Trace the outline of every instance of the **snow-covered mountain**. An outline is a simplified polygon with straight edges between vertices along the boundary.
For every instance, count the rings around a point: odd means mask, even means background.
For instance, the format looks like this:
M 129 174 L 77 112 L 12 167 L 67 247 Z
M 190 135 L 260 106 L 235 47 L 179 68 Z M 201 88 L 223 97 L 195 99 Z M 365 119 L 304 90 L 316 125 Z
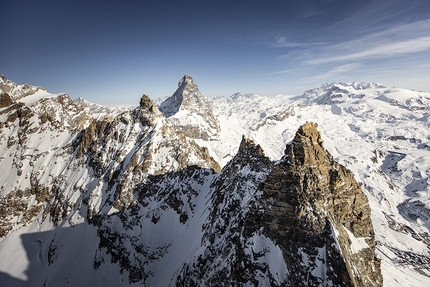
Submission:
M 178 88 L 173 95 L 162 102 L 159 106 L 160 111 L 169 119 L 169 122 L 173 124 L 187 136 L 196 140 L 211 141 L 216 140 L 220 129 L 219 124 L 213 113 L 212 107 L 207 99 L 203 97 L 193 79 L 190 75 L 186 75 L 178 82 Z
M 2 76 L 0 80 L 0 237 L 0 286 L 346 286 L 428 286 L 430 282 L 430 127 L 430 94 L 360 82 L 328 84 L 306 91 L 303 95 L 263 97 L 253 94 L 207 99 L 199 91 L 191 76 L 185 75 L 179 82 L 177 91 L 157 107 L 145 94 L 137 107 L 104 107 L 80 99 L 73 101 L 65 94 L 54 95 L 39 87 L 15 84 Z

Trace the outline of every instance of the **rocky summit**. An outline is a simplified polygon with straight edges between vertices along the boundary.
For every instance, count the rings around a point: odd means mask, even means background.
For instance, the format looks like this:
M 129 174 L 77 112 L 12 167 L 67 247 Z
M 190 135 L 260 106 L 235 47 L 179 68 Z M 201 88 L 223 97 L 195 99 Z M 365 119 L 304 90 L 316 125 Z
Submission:
M 218 177 L 212 184 L 213 191 L 210 215 L 204 225 L 203 251 L 178 274 L 177 285 L 184 286 L 218 286 L 227 283 L 232 286 L 382 286 L 382 278 L 379 259 L 375 256 L 376 243 L 370 216 L 370 210 L 366 197 L 349 170 L 335 162 L 323 147 L 321 138 L 315 123 L 307 123 L 300 127 L 292 143 L 286 147 L 286 154 L 279 162 L 272 162 L 266 157 L 260 146 L 243 137 L 238 153 L 221 172 Z
M 307 91 L 300 97 L 276 96 L 268 98 L 252 94 L 210 99 L 204 98 L 189 74 L 179 81 L 177 92 L 157 106 L 146 93 L 142 95 L 138 106 L 127 108 L 104 107 L 81 99 L 73 100 L 66 94 L 51 94 L 43 88 L 16 84 L 0 76 L 0 168 L 0 286 L 406 286 L 427 286 L 430 282 L 430 251 L 428 192 L 428 132 L 429 94 L 386 88 L 378 84 L 329 84 Z M 382 101 L 386 110 L 380 110 L 375 106 Z M 395 118 L 389 111 L 397 111 Z
M 212 108 L 208 100 L 203 97 L 193 79 L 190 75 L 186 75 L 178 82 L 178 87 L 174 94 L 161 103 L 159 107 L 160 111 L 165 115 L 168 120 L 190 138 L 208 140 L 216 138 L 220 130 L 219 123 L 214 116 Z

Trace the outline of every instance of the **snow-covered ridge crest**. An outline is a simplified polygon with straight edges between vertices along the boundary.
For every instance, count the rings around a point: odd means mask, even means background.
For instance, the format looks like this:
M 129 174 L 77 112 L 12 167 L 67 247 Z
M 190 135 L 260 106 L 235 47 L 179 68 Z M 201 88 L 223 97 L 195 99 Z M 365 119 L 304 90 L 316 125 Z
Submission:
M 303 98 L 306 102 L 308 104 L 312 102 L 319 104 L 331 104 L 330 100 L 335 97 L 341 98 L 342 94 L 346 95 L 350 97 L 359 98 L 364 96 L 364 91 L 369 90 L 383 89 L 387 88 L 377 83 L 367 83 L 360 81 L 356 81 L 351 83 L 327 83 L 315 88 L 308 90 L 303 93 Z
M 239 93 L 235 93 L 229 97 L 229 101 L 233 102 L 239 100 L 240 98 L 253 99 L 257 97 L 259 97 L 253 93 L 247 93 L 242 95 L 242 94 L 238 92 Z
M 128 286 L 132 285 L 165 286 L 190 280 L 203 285 L 200 274 L 213 283 L 228 279 L 240 284 L 279 285 L 295 277 L 296 285 L 305 284 L 308 278 L 317 285 L 347 285 L 348 280 L 334 276 L 330 267 L 347 277 L 367 267 L 354 263 L 354 256 L 361 258 L 371 250 L 376 249 L 375 263 L 380 262 L 385 286 L 428 286 L 430 282 L 429 189 L 430 170 L 429 93 L 357 83 L 332 85 L 308 95 L 239 96 L 233 101 L 227 97 L 206 100 L 219 126 L 218 133 L 211 133 L 207 118 L 201 117 L 202 106 L 181 104 L 182 109 L 168 118 L 158 112 L 148 97 L 142 97 L 139 106 L 108 117 L 69 99 L 67 95 L 54 95 L 29 104 L 14 101 L 0 111 L 0 183 L 0 230 L 4 236 L 0 240 L 0 282 L 9 285 L 77 285 Z M 352 173 L 318 162 L 315 158 L 322 159 L 321 140 L 333 159 L 349 169 Z M 296 131 L 307 122 L 317 122 L 320 136 L 302 131 L 298 134 L 308 140 L 295 141 Z M 352 258 L 349 272 L 332 264 L 342 256 Z M 292 237 L 283 239 L 284 221 L 306 223 L 288 231 Z M 367 227 L 369 207 L 374 228 L 374 235 Z M 293 267 L 285 261 L 284 254 L 294 254 Z M 355 191 L 358 186 L 363 191 L 353 207 Z M 215 159 L 224 169 L 215 173 Z M 195 87 L 184 78 L 185 90 Z M 313 239 L 307 240 L 311 230 L 317 231 Z M 356 185 L 345 177 L 355 176 Z M 302 149 L 310 142 L 314 149 Z
M 0 75 L 0 94 L 5 93 L 9 94 L 9 95 L 12 99 L 16 101 L 20 99 L 33 94 L 39 91 L 42 91 L 47 92 L 45 88 L 37 86 L 34 86 L 26 84 L 22 84 L 20 85 L 13 82 L 8 79 L 2 75 Z
M 122 106 L 110 106 L 102 105 L 95 103 L 93 103 L 89 101 L 79 97 L 73 101 L 79 106 L 82 107 L 86 114 L 92 118 L 99 119 L 101 119 L 105 117 L 112 117 L 112 118 L 124 112 L 130 111 L 136 107 L 136 105 Z

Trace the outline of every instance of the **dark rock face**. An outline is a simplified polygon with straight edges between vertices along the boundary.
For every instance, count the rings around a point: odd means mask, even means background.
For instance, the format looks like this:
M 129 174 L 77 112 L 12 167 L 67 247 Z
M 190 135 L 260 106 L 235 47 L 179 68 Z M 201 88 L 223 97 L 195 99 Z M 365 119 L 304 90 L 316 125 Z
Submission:
M 152 101 L 148 96 L 149 95 L 143 94 L 140 100 L 140 106 L 141 108 L 149 111 L 149 112 L 153 112 L 154 106 L 153 102 Z
M 42 135 L 44 130 L 65 132 L 71 142 L 58 149 L 57 159 L 64 159 L 64 172 L 58 173 L 50 184 L 42 181 L 36 169 L 29 175 L 29 188 L 12 192 L 0 200 L 0 237 L 8 235 L 16 223 L 14 217 L 19 215 L 22 225 L 31 223 L 38 214 L 43 213 L 42 221 L 48 218 L 56 227 L 68 220 L 71 225 L 73 212 L 78 213 L 86 220 L 81 224 L 88 224 L 97 229 L 94 252 L 88 255 L 94 258 L 93 269 L 100 269 L 107 262 L 118 264 L 121 273 L 127 274 L 130 284 L 138 283 L 148 287 L 157 270 L 154 265 L 172 251 L 176 239 L 166 236 L 163 240 L 149 241 L 148 235 L 160 231 L 159 226 L 168 227 L 186 232 L 188 225 L 198 222 L 197 239 L 192 243 L 200 247 L 182 261 L 170 282 L 179 286 L 382 286 L 380 262 L 375 256 L 375 242 L 368 201 L 350 171 L 334 161 L 324 148 L 316 124 L 308 123 L 300 127 L 292 143 L 286 146 L 284 158 L 276 162 L 270 161 L 260 146 L 243 136 L 237 155 L 222 170 L 206 150 L 188 138 L 165 119 L 146 95 L 142 96 L 139 107 L 111 119 L 94 120 L 82 130 L 77 119 L 81 112 L 67 96 L 41 101 L 44 105 L 36 111 L 22 103 L 11 105 L 2 111 L 6 119 L 0 127 L 13 128 L 18 132 L 7 139 L 8 148 L 18 147 L 13 162 L 19 177 L 25 178 L 25 162 L 22 156 L 27 153 L 28 137 L 36 133 Z M 196 90 L 191 77 L 186 76 L 178 83 L 183 96 Z M 48 266 L 57 264 L 57 244 L 55 237 L 49 245 Z M 91 174 L 86 183 L 76 184 L 73 174 Z M 35 164 L 45 151 L 36 151 L 28 165 Z M 182 97 L 182 103 L 197 103 L 199 99 Z M 71 118 L 56 116 L 55 110 Z M 199 103 L 199 113 L 206 113 Z M 73 202 L 72 194 L 79 194 Z M 29 205 L 30 198 L 37 203 Z
M 323 279 L 332 281 L 336 285 L 343 286 L 382 286 L 382 276 L 380 272 L 380 261 L 375 256 L 375 246 L 374 233 L 370 217 L 370 209 L 367 199 L 349 170 L 334 161 L 332 157 L 324 150 L 320 135 L 316 128 L 316 124 L 308 123 L 299 128 L 293 141 L 286 149 L 284 158 L 277 164 L 269 175 L 264 185 L 263 194 L 257 202 L 264 207 L 263 226 L 266 234 L 279 244 L 287 261 L 292 263 L 290 267 L 293 271 L 290 280 L 297 286 L 319 285 Z M 304 278 L 304 274 L 312 270 L 312 266 L 317 266 L 325 261 L 326 270 L 314 277 L 315 271 Z M 358 250 L 351 246 L 351 235 L 365 242 L 365 248 Z M 306 268 L 302 268 L 304 262 L 314 262 Z M 340 250 L 333 247 L 336 240 L 339 244 Z
M 0 108 L 8 107 L 9 106 L 13 104 L 13 100 L 12 99 L 7 93 L 4 93 L 0 95 Z
M 308 123 L 300 127 L 292 143 L 286 147 L 285 156 L 277 163 L 270 162 L 260 147 L 251 141 L 243 138 L 237 155 L 224 168 L 212 184 L 213 191 L 210 215 L 204 227 L 203 246 L 207 246 L 206 250 L 193 261 L 185 265 L 176 282 L 178 286 L 218 285 L 227 284 L 237 286 L 248 284 L 254 285 L 287 286 L 382 286 L 382 278 L 379 259 L 375 257 L 375 246 L 374 233 L 370 217 L 370 209 L 366 198 L 350 171 L 334 161 L 330 154 L 323 148 L 320 135 L 314 123 Z M 276 258 L 276 254 L 282 254 L 281 264 L 275 270 L 265 258 Z M 276 246 L 267 245 L 265 238 L 269 238 Z M 266 246 L 259 250 L 260 245 Z

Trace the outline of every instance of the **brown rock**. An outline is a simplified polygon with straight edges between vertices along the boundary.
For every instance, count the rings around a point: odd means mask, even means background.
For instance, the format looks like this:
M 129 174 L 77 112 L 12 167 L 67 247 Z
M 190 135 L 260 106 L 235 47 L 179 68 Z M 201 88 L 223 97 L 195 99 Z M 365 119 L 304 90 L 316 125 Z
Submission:
M 149 95 L 143 94 L 140 100 L 140 107 L 143 109 L 145 109 L 151 112 L 153 112 L 153 109 L 154 105 L 152 101 L 148 96 Z
M 370 216 L 370 208 L 366 197 L 350 171 L 333 160 L 332 156 L 323 147 L 320 134 L 317 130 L 317 125 L 313 123 L 307 123 L 299 128 L 293 141 L 285 150 L 285 156 L 273 169 L 268 176 L 263 188 L 263 194 L 256 205 L 264 207 L 264 214 L 261 219 L 250 215 L 248 225 L 263 225 L 266 234 L 280 245 L 287 262 L 301 262 L 303 252 L 312 262 L 313 255 L 324 250 L 325 262 L 329 270 L 327 274 L 335 285 L 344 286 L 382 286 L 382 277 L 380 267 L 380 260 L 376 258 L 374 232 Z M 357 251 L 351 247 L 351 239 L 348 232 L 356 238 L 365 238 L 368 247 Z M 290 269 L 292 274 L 303 274 L 300 263 L 291 263 Z M 321 283 L 319 277 L 313 277 L 311 273 L 306 284 L 317 285 Z M 305 286 L 301 280 L 293 275 L 290 279 L 292 283 L 298 286 Z M 341 252 L 333 248 L 339 242 Z M 338 236 L 333 235 L 333 229 L 337 230 Z M 256 210 L 250 214 L 258 214 Z
M 9 106 L 13 104 L 14 102 L 11 97 L 6 93 L 2 93 L 4 94 L 0 95 L 0 108 L 8 107 Z

